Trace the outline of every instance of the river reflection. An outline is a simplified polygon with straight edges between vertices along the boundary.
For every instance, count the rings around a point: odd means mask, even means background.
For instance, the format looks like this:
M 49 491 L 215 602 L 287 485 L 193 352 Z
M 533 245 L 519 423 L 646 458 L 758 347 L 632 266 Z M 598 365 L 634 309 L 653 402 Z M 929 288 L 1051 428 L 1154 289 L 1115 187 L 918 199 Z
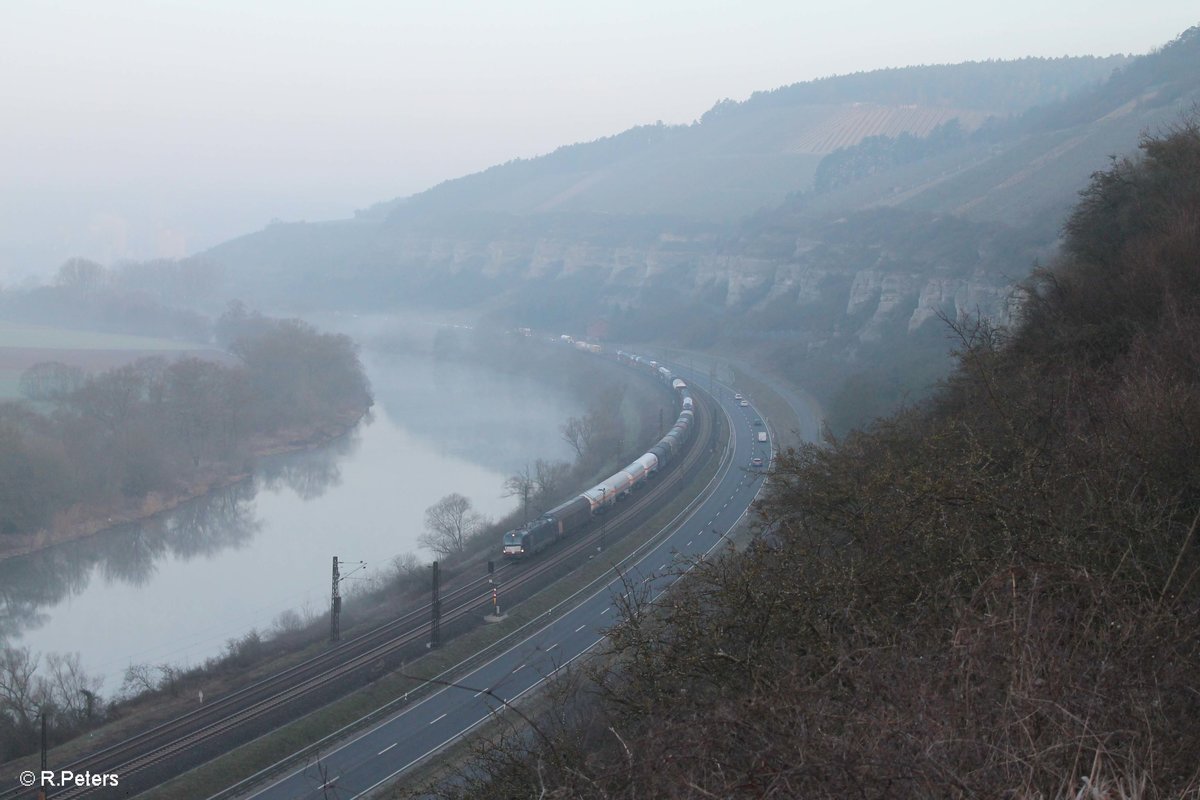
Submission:
M 293 608 L 321 614 L 327 610 L 330 556 L 368 563 L 364 578 L 382 570 L 399 553 L 416 550 L 425 508 L 453 490 L 467 495 L 479 511 L 497 517 L 516 507 L 513 498 L 501 498 L 503 478 L 533 458 L 566 459 L 567 453 L 555 430 L 567 416 L 580 412 L 573 401 L 526 380 L 514 380 L 475 365 L 435 365 L 426 359 L 395 356 L 366 363 L 376 392 L 376 408 L 353 433 L 317 450 L 263 459 L 252 478 L 227 486 L 145 523 L 124 526 L 23 557 L 0 562 L 0 644 L 28 646 L 36 652 L 80 652 L 87 672 L 104 675 L 106 695 L 118 689 L 124 669 L 133 664 L 193 664 L 220 653 L 227 641 L 255 628 L 265 631 L 280 613 Z
M 84 594 L 94 578 L 101 578 L 105 584 L 124 583 L 136 588 L 149 585 L 157 572 L 157 565 L 166 555 L 184 560 L 244 545 L 261 525 L 254 519 L 249 502 L 255 495 L 254 481 L 246 480 L 218 489 L 171 512 L 139 524 L 122 525 L 89 537 L 27 556 L 0 562 L 0 637 L 8 639 L 44 624 L 49 616 L 35 609 L 56 605 L 67 598 Z

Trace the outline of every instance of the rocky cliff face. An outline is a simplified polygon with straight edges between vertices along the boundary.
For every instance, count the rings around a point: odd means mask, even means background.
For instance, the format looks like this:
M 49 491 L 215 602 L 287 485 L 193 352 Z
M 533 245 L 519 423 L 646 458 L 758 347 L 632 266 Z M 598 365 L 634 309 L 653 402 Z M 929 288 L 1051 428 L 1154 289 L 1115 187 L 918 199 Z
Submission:
M 644 308 L 662 300 L 663 294 L 699 310 L 753 323 L 762 316 L 760 328 L 783 330 L 821 340 L 835 330 L 841 338 L 867 343 L 905 332 L 913 333 L 945 316 L 978 315 L 1004 324 L 1011 320 L 1011 281 L 1001 275 L 1012 272 L 1010 262 L 998 266 L 985 243 L 998 232 L 984 228 L 972 233 L 971 247 L 954 246 L 964 254 L 938 253 L 934 259 L 918 258 L 903 245 L 885 241 L 830 246 L 795 237 L 788 247 L 775 247 L 791 253 L 772 257 L 754 254 L 754 241 L 716 247 L 710 237 L 689 238 L 666 234 L 649 243 L 614 245 L 547 237 L 476 240 L 414 235 L 392 243 L 389 271 L 427 289 L 475 281 L 495 288 L 494 296 L 518 296 L 531 291 L 552 291 L 555 283 L 581 282 L 592 289 L 584 312 L 601 316 L 620 308 Z M 904 230 L 903 237 L 931 246 L 920 230 Z

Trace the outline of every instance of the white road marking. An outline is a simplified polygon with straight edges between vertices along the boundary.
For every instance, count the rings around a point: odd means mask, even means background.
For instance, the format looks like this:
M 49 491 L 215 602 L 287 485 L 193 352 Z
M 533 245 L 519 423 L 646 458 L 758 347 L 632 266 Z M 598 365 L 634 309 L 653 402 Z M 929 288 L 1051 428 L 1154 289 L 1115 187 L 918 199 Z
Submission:
M 548 653 L 554 649 L 558 646 L 557 642 L 546 649 L 545 653 L 546 652 Z
M 687 547 L 691 547 L 693 543 L 693 541 L 691 540 L 689 540 L 686 545 Z
M 526 664 L 522 664 L 511 671 L 514 673 L 521 670 L 522 669 L 526 666 Z
M 582 630 L 586 627 L 586 623 L 585 625 L 582 625 L 575 629 L 576 633 Z
M 437 723 L 439 721 L 444 718 L 448 715 L 448 711 L 447 713 L 444 713 L 430 722 L 430 725 Z
M 392 744 L 380 751 L 379 751 L 378 755 L 381 755 L 387 752 L 391 749 L 397 746 L 398 742 Z
M 600 613 L 605 614 L 612 610 L 612 609 L 611 605 L 610 607 L 607 607 Z

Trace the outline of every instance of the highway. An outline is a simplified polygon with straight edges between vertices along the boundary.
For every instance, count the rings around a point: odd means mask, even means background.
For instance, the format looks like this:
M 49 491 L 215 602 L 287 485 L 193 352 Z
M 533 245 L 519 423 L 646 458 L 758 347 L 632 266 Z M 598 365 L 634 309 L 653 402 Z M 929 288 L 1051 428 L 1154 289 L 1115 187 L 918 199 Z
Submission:
M 687 560 L 719 549 L 727 532 L 738 524 L 763 485 L 763 471 L 749 467 L 755 455 L 770 463 L 770 443 L 757 443 L 756 434 L 769 428 L 752 425 L 760 416 L 753 406 L 740 407 L 729 386 L 717 386 L 715 399 L 730 425 L 732 448 L 714 480 L 709 497 L 675 524 L 676 528 L 626 570 L 625 579 L 615 577 L 596 591 L 546 616 L 546 622 L 523 640 L 439 690 L 322 754 L 317 759 L 241 796 L 261 800 L 351 798 L 366 797 L 388 785 L 409 768 L 486 722 L 496 711 L 528 694 L 557 672 L 603 642 L 603 631 L 617 621 L 619 597 L 630 585 L 643 587 L 649 598 L 656 598 L 678 578 L 677 558 Z M 709 378 L 675 368 L 695 388 L 709 385 Z

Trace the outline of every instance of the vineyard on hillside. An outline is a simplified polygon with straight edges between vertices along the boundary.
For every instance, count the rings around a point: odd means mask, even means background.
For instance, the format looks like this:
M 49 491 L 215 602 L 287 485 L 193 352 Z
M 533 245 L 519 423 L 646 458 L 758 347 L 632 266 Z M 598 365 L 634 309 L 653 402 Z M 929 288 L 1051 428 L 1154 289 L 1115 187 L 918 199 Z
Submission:
M 905 132 L 918 137 L 925 137 L 938 126 L 955 119 L 966 132 L 979 127 L 988 116 L 984 112 L 934 107 L 906 106 L 888 106 L 860 103 L 829 110 L 829 114 L 819 117 L 820 121 L 808 128 L 799 131 L 787 150 L 794 153 L 824 155 L 839 149 L 852 146 L 871 136 L 885 136 L 894 138 Z

